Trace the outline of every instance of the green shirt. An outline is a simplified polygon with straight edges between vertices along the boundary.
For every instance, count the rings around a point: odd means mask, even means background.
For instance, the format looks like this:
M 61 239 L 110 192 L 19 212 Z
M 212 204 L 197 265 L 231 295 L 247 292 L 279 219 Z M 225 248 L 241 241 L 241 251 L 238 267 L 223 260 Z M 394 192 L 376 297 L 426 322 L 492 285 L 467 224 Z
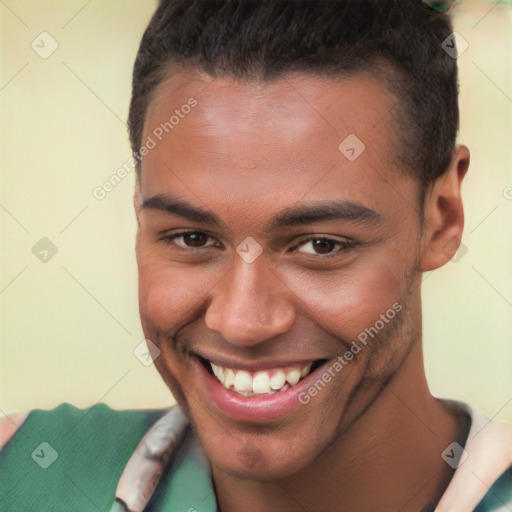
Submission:
M 78 409 L 68 404 L 62 404 L 51 411 L 32 410 L 21 427 L 0 453 L 0 511 L 5 512 L 91 512 L 95 511 L 108 512 L 112 509 L 117 484 L 125 466 L 141 438 L 155 422 L 169 410 L 114 410 L 102 403 L 87 409 Z M 189 428 L 168 469 L 160 481 L 144 512 L 216 512 L 216 501 L 208 462 L 192 432 Z M 477 508 L 475 512 L 512 511 L 512 470 L 507 470 L 492 487 Z

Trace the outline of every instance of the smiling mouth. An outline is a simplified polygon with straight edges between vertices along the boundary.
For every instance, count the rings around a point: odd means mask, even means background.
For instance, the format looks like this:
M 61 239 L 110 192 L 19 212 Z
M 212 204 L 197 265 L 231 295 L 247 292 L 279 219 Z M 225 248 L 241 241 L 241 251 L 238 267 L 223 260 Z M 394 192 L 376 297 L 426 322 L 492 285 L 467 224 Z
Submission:
M 199 357 L 201 363 L 211 375 L 213 375 L 222 386 L 229 390 L 244 396 L 269 395 L 285 391 L 294 386 L 327 361 L 323 359 L 310 362 L 281 367 L 277 367 L 265 370 L 251 371 L 225 367 L 217 365 L 206 359 Z

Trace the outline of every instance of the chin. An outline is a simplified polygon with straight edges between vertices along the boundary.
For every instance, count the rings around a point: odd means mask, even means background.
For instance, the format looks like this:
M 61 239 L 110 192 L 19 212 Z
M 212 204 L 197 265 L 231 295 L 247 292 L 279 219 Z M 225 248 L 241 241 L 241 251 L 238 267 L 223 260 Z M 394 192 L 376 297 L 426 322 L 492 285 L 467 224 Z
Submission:
M 268 481 L 285 479 L 303 471 L 319 457 L 326 447 L 331 444 L 336 437 L 337 425 L 297 424 L 272 428 L 269 425 L 266 429 L 256 428 L 252 429 L 248 428 L 224 427 L 216 422 L 200 423 L 193 422 L 196 434 L 208 459 L 214 468 L 223 473 L 239 479 L 258 481 Z
M 314 459 L 314 457 L 304 458 L 303 454 L 296 453 L 290 454 L 290 447 L 284 447 L 288 453 L 281 455 L 275 454 L 264 454 L 257 448 L 252 445 L 239 447 L 238 451 L 232 454 L 220 453 L 212 453 L 209 457 L 210 463 L 220 471 L 238 479 L 256 481 L 269 481 L 282 480 L 290 477 L 305 470 Z

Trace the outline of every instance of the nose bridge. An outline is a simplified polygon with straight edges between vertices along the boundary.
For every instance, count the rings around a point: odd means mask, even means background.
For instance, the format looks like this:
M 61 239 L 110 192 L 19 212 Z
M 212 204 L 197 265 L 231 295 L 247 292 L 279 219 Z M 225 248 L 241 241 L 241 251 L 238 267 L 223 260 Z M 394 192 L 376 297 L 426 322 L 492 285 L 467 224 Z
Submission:
M 290 329 L 295 319 L 295 311 L 286 292 L 286 287 L 267 266 L 265 258 L 263 254 L 250 263 L 237 255 L 234 256 L 233 267 L 215 288 L 212 292 L 212 299 L 206 313 L 205 320 L 208 328 L 219 332 L 226 341 L 237 345 L 250 346 L 255 345 Z

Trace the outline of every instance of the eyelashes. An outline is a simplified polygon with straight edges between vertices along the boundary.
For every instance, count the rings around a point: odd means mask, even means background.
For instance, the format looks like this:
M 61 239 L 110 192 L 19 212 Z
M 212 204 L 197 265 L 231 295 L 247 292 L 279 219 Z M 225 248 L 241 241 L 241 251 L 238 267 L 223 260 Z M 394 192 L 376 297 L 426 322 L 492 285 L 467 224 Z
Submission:
M 301 248 L 311 244 L 312 252 L 301 253 L 316 257 L 323 259 L 334 257 L 344 254 L 357 246 L 356 241 L 349 239 L 337 239 L 329 236 L 315 235 L 299 240 L 292 249 Z M 189 230 L 165 235 L 159 239 L 167 245 L 171 246 L 192 254 L 204 253 L 204 249 L 214 248 L 218 248 L 223 245 L 205 232 L 194 230 Z M 188 246 L 185 242 L 188 236 L 189 242 L 196 238 L 196 242 L 202 240 L 197 240 L 202 238 L 206 243 L 210 239 L 215 241 L 213 245 Z M 322 248 L 326 244 L 330 245 L 333 249 L 338 246 L 338 251 L 330 250 L 325 253 L 315 251 L 315 249 Z M 179 238 L 183 239 L 182 244 L 178 243 Z

